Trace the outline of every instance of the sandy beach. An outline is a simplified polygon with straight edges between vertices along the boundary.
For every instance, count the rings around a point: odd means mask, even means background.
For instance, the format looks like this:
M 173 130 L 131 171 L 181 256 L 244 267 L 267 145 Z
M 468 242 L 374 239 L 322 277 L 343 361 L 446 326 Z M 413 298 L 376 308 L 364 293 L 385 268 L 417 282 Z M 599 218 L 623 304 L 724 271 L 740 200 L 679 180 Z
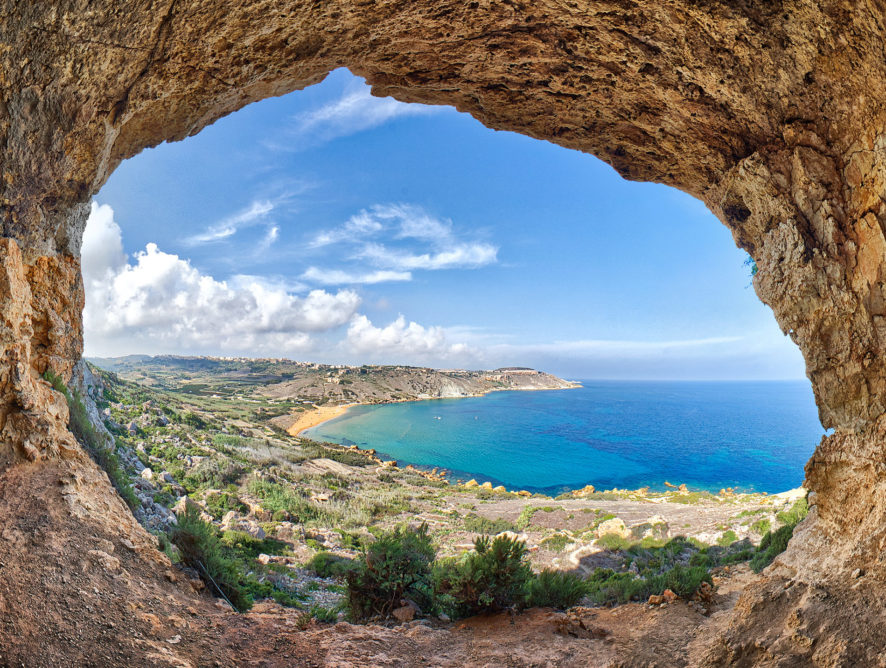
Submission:
M 298 436 L 303 432 L 322 423 L 340 416 L 344 414 L 349 408 L 358 404 L 353 403 L 337 406 L 322 406 L 299 414 L 295 422 L 288 429 L 288 433 L 292 436 Z

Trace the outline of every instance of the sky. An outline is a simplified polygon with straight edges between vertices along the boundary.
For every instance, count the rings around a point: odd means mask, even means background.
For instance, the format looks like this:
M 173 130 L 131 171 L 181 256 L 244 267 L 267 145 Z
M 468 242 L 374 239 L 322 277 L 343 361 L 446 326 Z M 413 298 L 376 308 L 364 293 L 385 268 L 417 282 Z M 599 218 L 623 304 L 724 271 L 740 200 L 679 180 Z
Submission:
M 94 199 L 83 243 L 86 355 L 105 356 L 146 353 L 278 357 L 332 363 L 387 363 L 469 368 L 528 365 L 571 378 L 652 379 L 804 379 L 803 358 L 753 292 L 748 269 L 728 230 L 696 199 L 663 185 L 626 181 L 595 157 L 513 133 L 494 131 L 452 108 L 409 104 L 371 96 L 364 81 L 340 69 L 313 87 L 250 105 L 181 142 L 161 144 L 122 163 Z

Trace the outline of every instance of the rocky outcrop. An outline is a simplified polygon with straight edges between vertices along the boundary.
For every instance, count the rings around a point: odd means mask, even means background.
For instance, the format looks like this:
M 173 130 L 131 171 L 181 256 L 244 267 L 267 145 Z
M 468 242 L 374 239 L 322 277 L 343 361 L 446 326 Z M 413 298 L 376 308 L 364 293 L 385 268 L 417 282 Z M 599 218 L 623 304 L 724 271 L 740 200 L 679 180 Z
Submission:
M 50 365 L 67 378 L 80 353 L 82 291 L 77 257 L 89 199 L 121 160 L 162 141 L 181 139 L 250 102 L 311 85 L 339 65 L 367 78 L 376 93 L 406 101 L 453 105 L 495 128 L 516 131 L 600 156 L 628 178 L 663 182 L 698 196 L 726 225 L 759 266 L 754 287 L 804 354 L 824 425 L 837 431 L 824 440 L 807 468 L 807 486 L 814 492 L 811 515 L 773 574 L 804 587 L 846 588 L 849 570 L 864 567 L 876 583 L 886 575 L 882 562 L 886 383 L 886 158 L 886 112 L 879 92 L 886 76 L 884 8 L 875 2 L 730 3 L 719 1 L 528 3 L 449 0 L 405 3 L 197 0 L 105 2 L 6 3 L 0 10 L 0 225 L 2 232 L 0 363 L 0 467 L 70 452 L 63 404 L 38 377 Z M 730 640 L 743 661 L 762 661 L 776 652 L 778 639 L 753 641 L 750 620 Z M 762 594 L 750 593 L 743 608 L 746 619 L 778 617 L 767 629 L 791 628 L 785 612 Z M 839 636 L 841 626 L 814 624 L 807 650 L 814 656 L 817 633 Z M 808 604 L 809 614 L 847 615 L 847 607 Z

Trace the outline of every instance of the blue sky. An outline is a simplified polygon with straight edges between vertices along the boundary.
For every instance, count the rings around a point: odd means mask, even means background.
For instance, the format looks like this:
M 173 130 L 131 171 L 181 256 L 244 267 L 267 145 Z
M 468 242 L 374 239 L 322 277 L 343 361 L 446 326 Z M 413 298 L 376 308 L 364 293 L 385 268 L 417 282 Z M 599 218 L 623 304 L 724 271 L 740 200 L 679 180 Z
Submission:
M 341 69 L 310 89 L 251 105 L 182 142 L 151 148 L 121 165 L 96 197 L 84 241 L 86 354 L 153 353 L 276 356 L 332 362 L 410 363 L 446 367 L 535 366 L 574 378 L 760 379 L 804 377 L 802 358 L 750 287 L 744 253 L 735 248 L 729 233 L 698 200 L 662 185 L 627 182 L 594 157 L 512 133 L 493 131 L 451 108 L 404 104 L 370 96 L 364 82 Z

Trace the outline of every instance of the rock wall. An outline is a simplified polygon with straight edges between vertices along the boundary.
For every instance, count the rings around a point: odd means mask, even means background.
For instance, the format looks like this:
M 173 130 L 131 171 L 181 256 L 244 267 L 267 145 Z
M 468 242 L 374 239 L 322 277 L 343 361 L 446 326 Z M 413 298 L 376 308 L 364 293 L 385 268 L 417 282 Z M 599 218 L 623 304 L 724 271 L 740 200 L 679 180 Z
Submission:
M 885 576 L 881 563 L 885 440 L 880 419 L 886 409 L 886 274 L 884 127 L 884 7 L 881 2 L 673 0 L 662 1 L 387 0 L 316 3 L 299 0 L 121 0 L 0 4 L 0 206 L 3 320 L 0 379 L 0 465 L 64 450 L 63 409 L 37 376 L 49 363 L 66 375 L 80 352 L 82 290 L 76 263 L 89 200 L 120 161 L 164 140 L 180 140 L 247 103 L 314 84 L 335 67 L 345 66 L 370 81 L 375 93 L 406 101 L 453 105 L 493 128 L 511 130 L 595 154 L 629 178 L 667 183 L 702 199 L 757 262 L 756 291 L 804 354 L 824 425 L 837 431 L 820 446 L 807 468 L 807 483 L 814 492 L 814 511 L 778 568 L 795 581 L 837 580 L 857 564 Z

